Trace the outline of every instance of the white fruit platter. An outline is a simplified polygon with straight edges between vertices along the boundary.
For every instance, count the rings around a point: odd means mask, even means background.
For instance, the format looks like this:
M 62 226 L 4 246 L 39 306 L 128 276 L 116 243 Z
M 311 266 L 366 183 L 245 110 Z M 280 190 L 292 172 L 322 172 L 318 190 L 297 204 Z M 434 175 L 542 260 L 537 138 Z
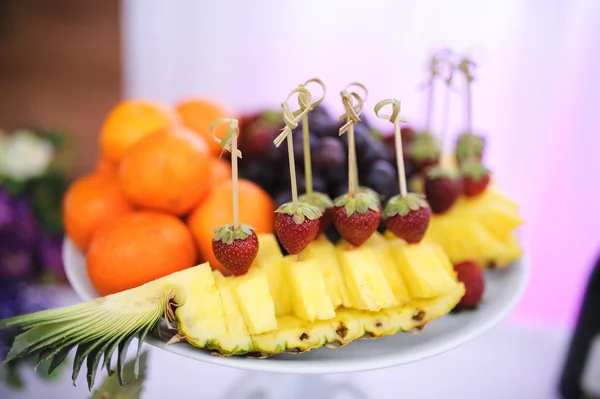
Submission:
M 528 276 L 528 263 L 526 258 L 521 258 L 503 269 L 491 270 L 485 273 L 485 294 L 479 306 L 474 310 L 452 313 L 433 321 L 417 334 L 402 333 L 374 340 L 358 340 L 338 350 L 324 348 L 314 349 L 301 355 L 283 354 L 264 359 L 247 358 L 239 356 L 225 357 L 214 356 L 208 351 L 194 347 L 186 343 L 167 344 L 166 340 L 153 336 L 146 337 L 146 343 L 178 355 L 208 363 L 241 369 L 282 373 L 311 374 L 358 372 L 399 366 L 432 357 L 453 349 L 477 337 L 498 324 L 509 315 L 521 297 L 527 284 Z M 63 252 L 64 262 L 68 278 L 77 295 L 83 300 L 90 300 L 98 296 L 88 277 L 84 257 L 67 238 L 64 243 Z

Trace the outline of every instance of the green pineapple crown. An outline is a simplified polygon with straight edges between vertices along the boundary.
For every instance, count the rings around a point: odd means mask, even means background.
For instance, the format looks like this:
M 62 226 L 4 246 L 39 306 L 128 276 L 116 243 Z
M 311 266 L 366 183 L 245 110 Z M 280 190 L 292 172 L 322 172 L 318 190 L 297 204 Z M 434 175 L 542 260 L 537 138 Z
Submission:
M 344 207 L 346 211 L 348 217 L 352 216 L 356 212 L 362 214 L 366 213 L 370 209 L 378 213 L 380 205 L 379 202 L 372 194 L 368 194 L 363 192 L 359 192 L 352 196 L 347 194 L 337 198 L 334 202 L 336 207 Z
M 317 207 L 308 203 L 304 202 L 292 203 L 294 202 L 290 202 L 281 205 L 275 212 L 278 213 L 283 213 L 292 216 L 296 224 L 302 224 L 306 219 L 313 220 L 319 219 L 322 215 L 321 210 Z
M 254 228 L 248 225 L 242 224 L 241 223 L 237 229 L 234 228 L 233 224 L 229 224 L 231 225 L 222 226 L 218 228 L 214 229 L 213 241 L 221 241 L 226 244 L 230 245 L 236 240 L 243 240 L 251 236 L 252 236 Z
M 387 203 L 382 215 L 384 219 L 390 217 L 392 217 L 396 215 L 405 216 L 412 211 L 416 211 L 422 208 L 429 208 L 429 205 L 426 200 L 424 195 L 415 193 L 409 193 L 404 197 L 397 195 L 392 197 Z

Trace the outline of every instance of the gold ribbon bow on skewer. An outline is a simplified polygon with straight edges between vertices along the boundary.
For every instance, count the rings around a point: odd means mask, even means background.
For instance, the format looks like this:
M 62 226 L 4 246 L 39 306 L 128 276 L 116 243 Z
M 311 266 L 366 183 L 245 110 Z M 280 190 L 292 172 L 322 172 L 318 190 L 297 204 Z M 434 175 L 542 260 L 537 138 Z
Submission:
M 283 109 L 283 118 L 285 126 L 280 134 L 276 138 L 274 141 L 275 146 L 279 147 L 296 128 L 299 122 L 311 109 L 310 107 L 312 99 L 312 95 L 306 88 L 299 86 L 291 91 L 281 105 Z M 288 103 L 293 94 L 298 93 L 298 101 L 300 108 L 297 110 L 292 112 Z
M 325 97 L 326 93 L 326 87 L 324 83 L 320 79 L 316 78 L 312 78 L 307 80 L 304 84 L 300 84 L 299 87 L 300 88 L 306 89 L 306 86 L 311 83 L 317 83 L 321 88 L 323 93 L 321 97 L 317 100 L 311 103 L 311 98 L 303 92 L 298 93 L 298 102 L 301 109 L 308 108 L 308 112 L 312 111 L 316 107 L 321 104 Z
M 386 99 L 388 100 L 383 100 L 376 104 L 374 110 L 377 117 L 387 120 L 395 124 L 401 122 L 406 122 L 408 121 L 400 116 L 401 105 L 401 101 L 394 99 Z M 384 114 L 380 112 L 384 107 L 391 104 L 392 106 L 392 114 Z
M 210 131 L 213 138 L 221 147 L 223 151 L 227 151 L 231 153 L 233 150 L 233 140 L 237 140 L 237 136 L 239 135 L 239 131 L 238 120 L 226 118 L 222 118 L 215 121 L 210 125 Z M 222 123 L 229 123 L 228 129 L 225 134 L 222 138 L 217 137 L 214 131 L 215 127 Z M 242 155 L 240 150 L 236 149 L 236 156 L 241 159 Z
M 476 66 L 476 63 L 467 57 L 463 57 L 460 62 L 458 66 L 458 68 L 464 75 L 468 83 L 471 83 L 474 79 L 471 68 Z
M 340 128 L 339 133 L 340 136 L 347 132 L 350 127 L 351 126 L 360 121 L 360 115 L 362 111 L 363 105 L 363 101 L 361 97 L 355 92 L 350 93 L 344 89 L 341 93 L 343 106 L 346 112 L 340 116 L 339 120 L 347 122 Z M 352 99 L 356 99 L 357 103 L 358 104 L 354 105 L 354 100 Z

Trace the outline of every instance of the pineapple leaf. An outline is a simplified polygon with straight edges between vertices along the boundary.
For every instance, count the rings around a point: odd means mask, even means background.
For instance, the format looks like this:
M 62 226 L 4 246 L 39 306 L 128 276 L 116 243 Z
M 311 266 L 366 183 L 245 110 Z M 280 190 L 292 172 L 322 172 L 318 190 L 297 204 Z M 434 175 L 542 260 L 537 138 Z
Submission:
M 37 367 L 46 362 L 50 362 L 48 369 L 49 374 L 64 361 L 72 349 L 77 347 L 73 365 L 72 379 L 74 384 L 85 361 L 87 370 L 86 378 L 89 389 L 93 387 L 101 358 L 104 357 L 101 368 L 106 367 L 110 376 L 112 372 L 110 362 L 111 358 L 116 349 L 118 355 L 117 366 L 118 382 L 124 383 L 123 371 L 127 349 L 134 337 L 139 339 L 136 358 L 133 364 L 134 375 L 139 374 L 139 358 L 143 341 L 147 335 L 157 324 L 164 315 L 172 295 L 158 295 L 154 292 L 145 300 L 132 302 L 125 292 L 78 305 L 19 316 L 0 321 L 0 328 L 15 327 L 24 330 L 14 340 L 4 363 L 27 356 L 37 356 Z
M 147 352 L 143 352 L 140 356 L 139 360 L 140 368 L 139 376 L 127 387 L 120 386 L 118 380 L 115 376 L 110 376 L 105 379 L 97 390 L 92 394 L 91 399 L 105 399 L 109 398 L 114 399 L 139 399 L 143 388 L 143 383 L 146 376 Z M 129 379 L 134 370 L 136 361 L 133 360 L 126 363 L 124 372 Z
M 68 345 L 70 346 L 65 346 L 61 347 L 59 351 L 55 354 L 51 361 L 50 365 L 48 369 L 48 374 L 50 374 L 65 360 L 69 353 L 74 347 L 76 345 Z
M 125 340 L 120 342 L 118 347 L 117 368 L 117 375 L 120 386 L 126 386 L 130 383 L 124 383 L 124 370 L 125 360 L 129 346 L 135 335 L 129 335 Z

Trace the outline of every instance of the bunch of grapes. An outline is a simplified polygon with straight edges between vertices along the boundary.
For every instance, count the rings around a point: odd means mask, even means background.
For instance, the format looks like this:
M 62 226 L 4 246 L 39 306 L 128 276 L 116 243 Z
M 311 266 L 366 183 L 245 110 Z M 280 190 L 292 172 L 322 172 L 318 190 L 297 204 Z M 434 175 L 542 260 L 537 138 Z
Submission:
M 259 184 L 274 198 L 277 206 L 291 199 L 287 152 L 284 147 L 276 148 L 272 143 L 283 127 L 281 113 L 268 111 L 241 119 L 241 150 L 244 155 L 239 168 L 242 176 Z M 339 136 L 340 122 L 331 116 L 323 106 L 318 106 L 309 115 L 310 143 L 312 163 L 313 189 L 327 194 L 333 199 L 348 192 L 348 160 L 347 135 Z M 395 165 L 395 153 L 392 146 L 382 139 L 380 133 L 363 117 L 354 127 L 359 177 L 359 185 L 371 188 L 380 194 L 383 201 L 399 192 L 397 171 Z M 304 151 L 301 121 L 293 136 L 298 191 L 300 195 L 306 191 L 306 183 L 304 171 Z

